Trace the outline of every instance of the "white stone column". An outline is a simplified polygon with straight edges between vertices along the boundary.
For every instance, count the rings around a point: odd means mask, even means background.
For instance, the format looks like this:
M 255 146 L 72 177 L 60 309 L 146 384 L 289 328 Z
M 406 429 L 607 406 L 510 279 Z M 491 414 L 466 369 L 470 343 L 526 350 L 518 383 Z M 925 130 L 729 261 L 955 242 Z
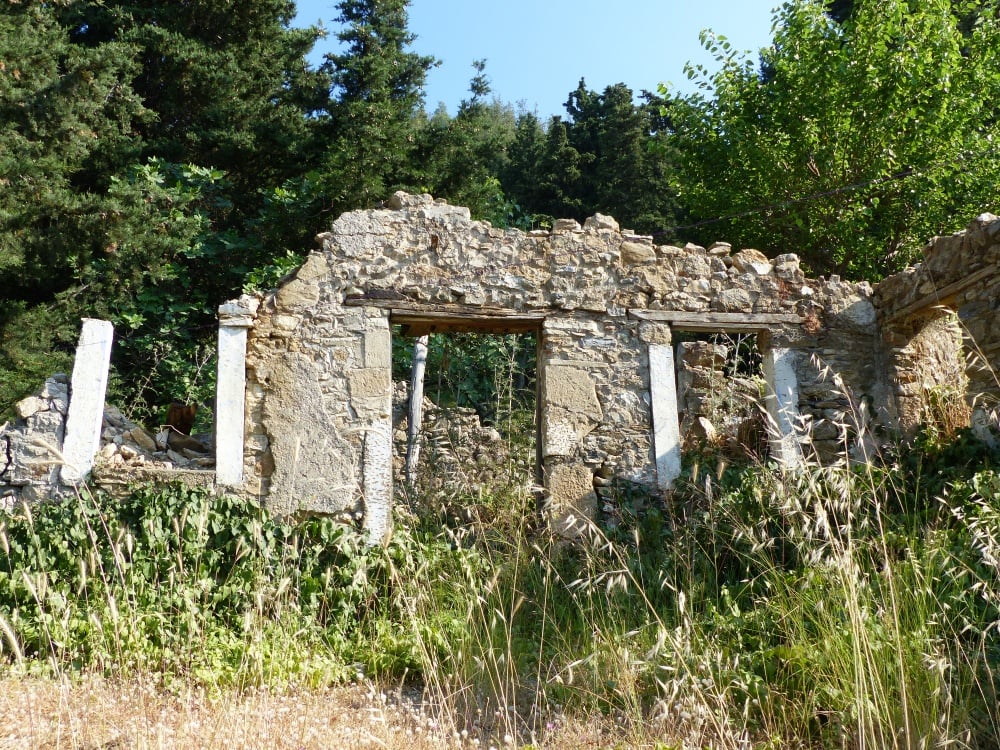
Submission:
M 798 407 L 799 397 L 795 364 L 795 351 L 785 348 L 771 348 L 763 353 L 763 368 L 767 386 L 766 406 L 770 420 L 771 435 L 770 440 L 772 457 L 784 467 L 793 467 L 802 462 L 802 453 L 798 438 L 800 418 Z
M 368 422 L 364 429 L 362 480 L 364 503 L 364 527 L 368 535 L 368 543 L 372 545 L 383 543 L 388 537 L 391 529 L 393 484 L 391 344 L 391 338 L 388 317 L 383 315 L 367 317 L 364 335 L 364 363 L 371 373 L 379 374 L 372 380 L 377 386 L 370 394 Z
M 254 319 L 259 302 L 254 298 L 245 295 L 238 300 L 226 302 L 219 307 L 218 357 L 215 420 L 216 468 L 216 485 L 237 488 L 243 485 L 243 474 L 246 370 L 246 348 L 249 328 L 253 326 Z
M 100 447 L 104 408 L 113 335 L 113 325 L 108 321 L 84 318 L 76 352 L 70 388 L 70 400 L 63 449 L 63 465 L 60 471 L 60 479 L 65 484 L 74 485 L 83 481 L 92 469 L 95 456 Z
M 679 424 L 674 357 L 672 345 L 668 344 L 648 344 L 648 353 L 653 430 L 654 453 L 656 458 L 657 480 L 659 488 L 664 491 L 671 489 L 675 480 L 680 476 L 681 468 L 680 431 Z
M 365 506 L 364 525 L 370 545 L 380 544 L 387 539 L 391 526 L 392 496 L 392 428 L 391 419 L 381 421 L 369 427 L 365 435 L 363 465 L 363 485 Z

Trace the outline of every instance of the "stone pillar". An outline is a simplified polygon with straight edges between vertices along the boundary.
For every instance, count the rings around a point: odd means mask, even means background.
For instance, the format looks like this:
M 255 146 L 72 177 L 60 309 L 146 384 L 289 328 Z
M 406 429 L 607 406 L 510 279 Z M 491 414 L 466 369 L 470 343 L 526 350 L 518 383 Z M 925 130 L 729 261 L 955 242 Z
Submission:
M 219 307 L 218 357 L 215 418 L 216 472 L 216 485 L 237 488 L 243 485 L 245 398 L 246 376 L 246 352 L 248 329 L 252 327 L 258 304 L 258 300 L 245 295 L 238 300 L 226 302 Z
M 663 491 L 670 490 L 681 471 L 680 433 L 677 400 L 677 392 L 673 349 L 670 343 L 648 345 L 649 373 L 655 456 L 658 486 Z
M 544 320 L 538 370 L 540 380 L 539 399 L 541 452 L 545 487 L 548 495 L 548 513 L 553 529 L 567 538 L 577 538 L 597 515 L 599 505 L 594 486 L 594 472 L 584 459 L 584 441 L 600 424 L 604 415 L 596 387 L 597 369 L 604 366 L 594 352 L 582 344 L 586 337 L 598 331 L 596 324 L 588 319 L 553 315 Z
M 362 486 L 364 502 L 364 527 L 368 535 L 369 544 L 379 544 L 387 538 L 391 529 L 393 456 L 392 449 L 392 417 L 391 338 L 388 317 L 380 313 L 366 316 L 363 337 L 363 360 L 365 368 L 356 372 L 366 377 L 352 381 L 351 393 L 352 405 L 360 416 L 365 415 L 367 424 L 363 426 Z
M 76 353 L 70 388 L 70 399 L 63 450 L 63 465 L 60 472 L 60 479 L 64 484 L 74 485 L 83 481 L 93 467 L 94 458 L 100 446 L 104 407 L 113 334 L 113 325 L 108 321 L 84 318 Z
M 371 426 L 365 434 L 363 466 L 363 488 L 365 501 L 364 518 L 364 528 L 368 536 L 368 544 L 375 545 L 381 543 L 388 537 L 391 526 L 392 496 L 392 429 L 390 416 L 388 423 L 384 420 Z
M 768 390 L 766 404 L 772 433 L 770 439 L 772 457 L 784 467 L 794 467 L 802 461 L 801 447 L 798 440 L 798 430 L 800 419 L 798 407 L 799 397 L 797 379 L 795 369 L 795 351 L 790 349 L 775 347 L 763 352 L 763 368 Z

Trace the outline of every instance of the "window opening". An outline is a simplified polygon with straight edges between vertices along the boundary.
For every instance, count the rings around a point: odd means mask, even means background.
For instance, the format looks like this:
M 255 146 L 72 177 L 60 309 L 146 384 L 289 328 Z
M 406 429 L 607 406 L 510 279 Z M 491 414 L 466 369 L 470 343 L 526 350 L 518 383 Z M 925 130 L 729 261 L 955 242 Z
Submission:
M 758 460 L 767 456 L 768 448 L 765 402 L 766 383 L 756 334 L 750 333 L 702 333 L 676 332 L 674 337 L 678 414 L 680 425 L 682 452 L 704 452 L 725 454 L 728 458 Z
M 537 399 L 537 334 L 533 332 L 504 333 L 473 331 L 438 331 L 428 334 L 421 426 L 418 433 L 419 455 L 411 486 L 406 482 L 405 461 L 406 456 L 410 382 L 416 335 L 407 335 L 406 326 L 394 325 L 393 330 L 393 408 L 395 485 L 418 502 L 440 502 L 465 507 L 491 502 L 500 494 L 520 493 L 524 498 L 530 497 L 532 487 L 540 481 Z

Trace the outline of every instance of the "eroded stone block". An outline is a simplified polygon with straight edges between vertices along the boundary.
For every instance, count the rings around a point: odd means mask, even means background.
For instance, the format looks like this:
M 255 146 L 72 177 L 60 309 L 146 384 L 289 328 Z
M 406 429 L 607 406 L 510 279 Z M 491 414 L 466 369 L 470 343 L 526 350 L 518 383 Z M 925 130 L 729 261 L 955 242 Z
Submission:
M 547 468 L 546 487 L 551 505 L 551 523 L 554 530 L 563 535 L 572 538 L 579 536 L 589 523 L 595 519 L 598 511 L 598 498 L 594 488 L 594 474 L 585 464 L 558 464 Z

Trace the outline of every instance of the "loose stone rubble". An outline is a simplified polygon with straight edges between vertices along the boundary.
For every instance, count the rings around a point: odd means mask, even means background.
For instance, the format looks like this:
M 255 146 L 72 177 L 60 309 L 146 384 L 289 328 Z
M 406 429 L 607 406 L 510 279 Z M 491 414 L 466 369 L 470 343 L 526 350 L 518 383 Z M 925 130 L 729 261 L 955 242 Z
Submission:
M 247 375 L 225 398 L 225 445 L 243 445 L 242 465 L 225 467 L 226 488 L 257 498 L 279 513 L 324 513 L 363 520 L 375 541 L 388 532 L 394 476 L 399 474 L 402 411 L 391 380 L 392 337 L 470 331 L 537 335 L 538 469 L 553 518 L 573 528 L 572 519 L 593 516 L 617 486 L 665 491 L 679 470 L 681 443 L 761 443 L 763 432 L 777 461 L 791 465 L 804 456 L 828 463 L 867 459 L 895 434 L 909 435 L 950 388 L 973 410 L 972 421 L 984 439 L 995 440 L 1000 344 L 1000 219 L 984 213 L 965 231 L 931 241 L 923 262 L 877 285 L 805 276 L 792 252 L 769 259 L 755 249 L 664 245 L 621 228 L 610 216 L 556 221 L 552 229 L 521 232 L 471 220 L 468 210 L 428 197 L 398 193 L 383 208 L 345 213 L 318 239 L 321 246 L 271 294 L 230 301 L 220 308 L 220 341 L 228 341 L 225 372 Z M 0 495 L 35 500 L 59 483 L 40 440 L 59 448 L 66 395 L 65 379 L 52 378 L 40 394 L 18 404 L 19 422 L 0 432 Z M 209 457 L 194 447 L 123 423 L 108 433 L 95 475 L 107 477 L 114 466 L 182 465 L 213 481 Z M 494 452 L 495 436 L 466 413 L 448 423 L 427 403 L 425 450 L 448 447 L 438 459 L 460 471 Z M 728 374 L 720 342 L 674 336 L 678 333 L 751 335 L 762 360 L 760 372 Z M 739 420 L 716 417 L 712 384 L 722 378 L 744 404 Z
M 22 400 L 15 406 L 18 418 L 13 425 L 4 425 L 0 431 L 0 509 L 12 507 L 17 501 L 33 502 L 73 492 L 73 487 L 59 482 L 59 470 L 62 464 L 61 448 L 65 434 L 69 400 L 69 380 L 65 374 L 54 374 L 37 393 Z M 178 478 L 188 479 L 191 472 L 215 467 L 212 435 L 185 436 L 165 426 L 154 435 L 125 417 L 117 407 L 105 405 L 101 433 L 101 447 L 97 455 L 92 478 L 96 486 L 106 489 L 123 489 L 130 484 L 156 479 L 168 481 L 173 473 Z M 201 484 L 211 484 L 211 474 L 207 473 Z
M 485 489 L 506 485 L 520 480 L 524 474 L 523 456 L 511 451 L 511 444 L 496 427 L 482 424 L 479 414 L 473 408 L 461 407 L 442 408 L 425 396 L 419 437 L 421 470 L 416 480 L 419 493 L 442 492 L 455 497 L 476 496 Z M 407 411 L 409 399 L 407 382 L 394 383 L 392 406 L 394 480 L 398 483 L 405 482 L 405 459 L 407 444 Z M 531 446 L 525 445 L 521 453 L 526 455 Z

